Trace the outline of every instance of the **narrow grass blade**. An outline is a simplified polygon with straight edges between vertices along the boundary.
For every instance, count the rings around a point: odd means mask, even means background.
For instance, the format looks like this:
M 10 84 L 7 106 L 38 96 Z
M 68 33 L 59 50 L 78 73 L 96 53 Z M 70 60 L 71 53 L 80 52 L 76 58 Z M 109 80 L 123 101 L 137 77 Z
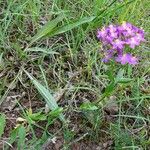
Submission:
M 80 107 L 81 110 L 86 111 L 94 111 L 98 109 L 98 108 L 95 104 L 90 102 L 85 102 L 87 103 L 83 103 Z
M 46 89 L 43 85 L 38 82 L 38 80 L 37 80 L 33 77 L 25 70 L 23 68 L 24 71 L 30 79 L 38 91 L 44 99 L 51 110 L 56 110 L 58 107 L 59 109 L 59 107 L 54 98 L 51 94 L 48 89 Z M 63 115 L 61 113 L 60 117 L 61 121 L 63 121 L 64 123 L 65 120 Z
M 43 48 L 37 47 L 31 47 L 33 48 L 28 48 L 24 50 L 27 52 L 40 52 L 46 54 L 60 54 L 57 52 L 53 51 L 50 49 Z
M 43 67 L 40 65 L 39 66 L 39 67 L 41 71 L 43 78 L 43 79 L 45 83 L 46 88 L 48 89 L 48 83 L 46 79 L 46 75 L 45 75 Z
M 62 21 L 64 17 L 61 15 L 56 18 L 52 20 L 51 20 L 44 25 L 37 33 L 35 36 L 33 36 L 31 41 L 29 45 L 31 45 L 35 42 L 48 34 L 50 34 L 57 25 L 58 23 Z
M 0 56 L 0 69 L 4 69 L 5 66 L 3 58 L 3 53 L 1 53 Z
M 93 21 L 95 18 L 95 16 L 90 16 L 92 17 L 86 17 L 82 18 L 75 22 L 70 24 L 67 24 L 61 27 L 57 28 L 57 29 L 53 34 L 53 35 L 57 35 L 65 32 L 73 29 L 74 28 L 75 28 L 83 24 Z
M 6 98 L 12 86 L 17 83 L 18 80 L 17 80 L 21 72 L 20 70 L 14 79 L 10 84 L 4 94 L 1 98 L 0 101 L 0 106 Z
M 56 28 L 57 24 L 62 21 L 64 17 L 62 16 L 58 16 L 57 18 L 51 21 L 50 21 L 39 30 L 39 31 L 32 39 L 29 45 L 31 45 L 35 42 L 43 37 L 49 36 L 49 37 L 60 34 L 73 29 L 74 28 L 75 28 L 81 25 L 92 21 L 96 18 L 95 16 L 87 17 L 82 18 L 75 22 L 70 24 L 67 24 L 63 26 Z
M 3 135 L 6 123 L 6 119 L 4 114 L 0 114 L 0 137 Z

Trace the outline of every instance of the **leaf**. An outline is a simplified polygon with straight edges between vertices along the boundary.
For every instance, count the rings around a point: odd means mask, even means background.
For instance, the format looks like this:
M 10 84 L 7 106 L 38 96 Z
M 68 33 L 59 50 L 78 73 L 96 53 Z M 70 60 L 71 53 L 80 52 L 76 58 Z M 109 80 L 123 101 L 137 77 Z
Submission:
M 25 127 L 21 125 L 18 131 L 18 135 L 19 139 L 18 140 L 18 149 L 24 149 L 25 143 L 26 132 Z
M 18 132 L 18 128 L 16 128 L 11 131 L 10 139 L 9 143 L 11 143 L 11 144 L 16 140 Z
M 81 111 L 82 110 L 84 110 L 93 111 L 98 109 L 98 107 L 92 103 L 88 102 L 84 103 L 80 106 Z
M 124 69 L 120 69 L 118 72 L 117 77 L 116 75 L 116 80 L 120 80 L 118 79 L 123 78 L 124 73 Z
M 61 27 L 57 27 L 59 28 L 53 33 L 53 35 L 57 35 L 65 32 L 73 29 L 74 28 L 79 26 L 85 23 L 87 23 L 93 21 L 95 18 L 95 16 L 90 16 L 92 17 L 86 17 L 82 18 L 77 21 L 73 23 L 68 25 L 68 24 L 65 25 Z
M 56 101 L 47 88 L 46 88 L 41 84 L 37 81 L 39 80 L 37 80 L 33 77 L 25 70 L 23 68 L 24 71 L 28 76 L 36 88 L 43 98 L 51 110 L 57 110 L 55 109 L 59 108 L 56 102 Z M 59 116 L 61 120 L 61 121 L 65 122 L 65 121 L 64 117 L 61 113 L 60 116 Z
M 132 73 L 132 66 L 130 65 L 128 65 L 128 70 L 127 71 L 128 77 L 131 77 Z
M 132 79 L 130 78 L 125 78 L 123 77 L 124 73 L 124 69 L 120 69 L 118 72 L 117 76 L 115 80 L 116 83 L 127 83 L 132 81 Z
M 107 77 L 108 75 L 109 80 L 113 82 L 114 80 L 114 74 L 113 67 L 109 67 L 111 68 L 106 72 Z
M 0 56 L 0 69 L 3 69 L 4 67 L 4 62 L 3 57 L 3 53 L 1 53 Z
M 47 116 L 44 114 L 41 113 L 43 112 L 36 112 L 38 113 L 34 113 L 32 114 L 28 113 L 29 117 L 30 118 L 34 121 L 41 121 L 46 120 Z
M 13 144 L 17 138 L 18 132 L 20 125 L 18 126 L 14 129 L 11 131 L 9 141 L 10 144 Z M 8 145 L 7 144 L 6 149 L 8 149 Z
M 23 125 L 17 124 L 15 128 L 13 130 L 12 129 L 10 134 L 9 143 L 11 145 L 6 145 L 5 149 L 7 150 L 10 148 L 7 146 L 11 146 L 16 140 L 17 142 L 18 137 L 18 133 L 20 129 L 22 126 Z
M 121 78 L 116 82 L 121 83 L 128 83 L 134 80 L 130 78 Z
M 79 26 L 85 23 L 91 22 L 92 21 L 96 18 L 95 16 L 87 17 L 82 18 L 75 22 L 70 24 L 67 24 L 63 26 L 56 28 L 57 24 L 63 20 L 64 16 L 58 16 L 57 18 L 51 21 L 50 21 L 40 29 L 38 33 L 33 37 L 32 38 L 32 39 L 29 45 L 31 45 L 35 42 L 43 37 L 49 36 L 49 37 L 60 34 L 73 29 L 74 28 Z
M 59 116 L 63 111 L 63 108 L 58 108 L 54 110 L 49 113 L 50 116 L 55 117 Z
M 31 45 L 35 42 L 48 34 L 50 34 L 57 25 L 57 24 L 63 20 L 65 18 L 63 17 L 65 16 L 61 15 L 56 18 L 47 22 L 37 33 L 35 36 L 33 36 L 31 41 L 29 45 Z
M 106 88 L 104 94 L 105 96 L 109 96 L 114 90 L 116 85 L 115 82 L 111 82 Z
M 60 54 L 57 52 L 53 51 L 50 49 L 43 48 L 37 47 L 31 47 L 33 48 L 28 48 L 24 50 L 27 52 L 40 52 L 46 54 Z
M 6 123 L 6 118 L 4 114 L 0 114 L 0 137 L 3 135 Z

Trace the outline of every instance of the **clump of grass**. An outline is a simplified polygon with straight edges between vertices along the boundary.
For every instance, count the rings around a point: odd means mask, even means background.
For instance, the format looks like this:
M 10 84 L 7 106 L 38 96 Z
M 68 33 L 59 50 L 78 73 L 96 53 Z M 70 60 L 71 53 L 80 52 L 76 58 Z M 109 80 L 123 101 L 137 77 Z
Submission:
M 150 19 L 148 14 L 149 6 L 148 0 L 142 1 L 138 0 L 132 1 L 124 1 L 88 0 L 72 1 L 68 0 L 64 1 L 57 0 L 51 1 L 32 0 L 24 1 L 10 1 L 0 1 L 0 4 L 0 73 L 0 105 L 5 104 L 9 105 L 14 102 L 12 110 L 0 107 L 0 148 L 2 142 L 2 149 L 9 149 L 10 147 L 18 149 L 39 149 L 44 148 L 69 149 L 73 146 L 82 149 L 91 148 L 95 149 L 99 147 L 103 149 L 149 149 L 149 100 L 150 96 L 149 89 L 149 31 L 150 33 L 149 23 Z M 146 40 L 145 44 L 136 49 L 136 54 L 140 56 L 140 62 L 136 67 L 127 66 L 123 68 L 119 65 L 113 66 L 109 66 L 102 62 L 103 50 L 101 43 L 98 43 L 96 36 L 96 30 L 110 24 L 119 24 L 126 21 L 143 28 L 146 34 Z M 50 109 L 49 112 L 45 113 L 45 105 L 47 102 Z

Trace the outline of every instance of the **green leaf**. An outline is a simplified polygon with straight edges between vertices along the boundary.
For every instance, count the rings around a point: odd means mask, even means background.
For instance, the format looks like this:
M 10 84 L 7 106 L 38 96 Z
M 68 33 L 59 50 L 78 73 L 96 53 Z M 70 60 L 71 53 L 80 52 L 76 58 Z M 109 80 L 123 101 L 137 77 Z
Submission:
M 19 150 L 24 149 L 25 143 L 26 132 L 25 127 L 21 125 L 18 131 L 18 135 L 19 139 L 18 140 L 18 149 L 21 149 Z
M 0 55 L 0 69 L 3 69 L 4 65 L 3 54 L 2 52 Z
M 47 119 L 47 117 L 44 113 L 43 115 L 42 112 L 36 112 L 38 113 L 34 113 L 32 114 L 28 113 L 29 118 L 31 118 L 31 120 L 36 121 L 42 121 Z
M 19 128 L 21 126 L 18 126 L 18 127 L 12 130 L 10 135 L 10 139 L 9 143 L 11 144 L 14 143 L 17 137 Z
M 86 17 L 82 18 L 75 22 L 70 24 L 67 24 L 61 27 L 56 28 L 58 29 L 53 33 L 53 35 L 57 35 L 65 32 L 73 29 L 74 28 L 75 28 L 83 24 L 93 21 L 95 18 L 95 16 L 90 16 L 92 17 Z
M 0 114 L 0 137 L 3 135 L 6 123 L 6 118 L 4 114 Z
M 86 111 L 86 110 L 91 111 L 97 110 L 99 108 L 97 106 L 90 102 L 85 102 L 87 103 L 83 103 L 80 107 L 80 109 Z
M 37 80 L 33 77 L 25 70 L 23 68 L 24 71 L 28 76 L 36 88 L 43 98 L 51 110 L 57 110 L 55 109 L 59 108 L 57 103 L 53 96 L 51 95 L 50 91 L 41 84 L 37 81 L 39 80 Z M 64 117 L 61 113 L 60 116 L 59 116 L 61 120 L 61 121 L 65 122 L 65 121 Z
M 29 45 L 31 45 L 38 40 L 44 37 L 49 36 L 49 37 L 60 34 L 73 29 L 74 28 L 75 28 L 81 25 L 92 21 L 96 18 L 95 16 L 87 17 L 82 18 L 77 21 L 73 23 L 64 25 L 60 27 L 56 28 L 57 24 L 63 20 L 64 16 L 58 16 L 57 18 L 51 21 L 50 21 L 40 29 L 38 33 L 33 37 L 32 38 L 32 39 Z
M 114 80 L 114 74 L 113 67 L 109 67 L 111 68 L 106 72 L 107 77 L 108 75 L 109 80 L 113 82 Z
M 50 112 L 49 115 L 52 117 L 56 117 L 60 115 L 63 111 L 63 108 L 60 108 L 60 107 Z
M 120 69 L 118 72 L 116 79 L 115 77 L 115 82 L 118 83 L 127 83 L 132 81 L 132 79 L 130 78 L 124 78 L 123 76 L 125 71 L 123 70 L 125 69 Z
M 116 82 L 119 83 L 128 83 L 134 80 L 130 78 L 121 78 Z
M 18 133 L 18 131 L 21 125 L 18 126 L 11 131 L 9 140 L 9 144 L 11 144 L 11 145 L 16 141 Z M 8 150 L 10 148 L 8 146 L 10 145 L 6 145 L 5 149 Z
M 35 42 L 43 37 L 44 37 L 52 32 L 53 32 L 53 30 L 57 25 L 57 24 L 63 20 L 65 18 L 63 17 L 65 16 L 61 15 L 56 18 L 52 20 L 51 20 L 44 25 L 37 33 L 35 36 L 33 36 L 31 41 L 29 45 L 31 45 Z
M 27 52 L 40 52 L 46 54 L 60 54 L 57 52 L 53 51 L 50 49 L 43 48 L 37 47 L 31 47 L 33 48 L 28 48 L 24 50 Z
M 125 69 L 120 69 L 118 72 L 117 77 L 116 75 L 116 80 L 119 80 L 121 77 L 122 79 L 125 71 L 123 70 Z
M 110 95 L 114 90 L 116 85 L 115 82 L 111 82 L 105 89 L 104 95 L 105 97 Z

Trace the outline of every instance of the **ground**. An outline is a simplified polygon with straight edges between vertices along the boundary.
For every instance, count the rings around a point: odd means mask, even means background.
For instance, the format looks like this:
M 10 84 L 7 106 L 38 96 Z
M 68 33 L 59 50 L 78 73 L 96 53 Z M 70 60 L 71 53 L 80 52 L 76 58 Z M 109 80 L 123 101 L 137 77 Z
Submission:
M 150 38 L 150 16 L 149 11 L 150 5 L 148 0 L 127 0 L 123 1 L 119 0 L 55 0 L 23 0 L 19 1 L 15 0 L 0 0 L 0 106 L 0 149 L 32 149 L 59 150 L 63 149 L 80 150 L 112 150 L 131 149 L 148 150 L 150 145 L 150 62 L 149 44 Z M 146 41 L 132 51 L 139 57 L 139 61 L 138 65 L 133 66 L 116 63 L 112 64 L 102 62 L 104 48 L 96 36 L 98 29 L 111 24 L 121 24 L 124 20 L 144 29 Z M 119 83 L 112 84 L 118 77 L 127 79 Z

